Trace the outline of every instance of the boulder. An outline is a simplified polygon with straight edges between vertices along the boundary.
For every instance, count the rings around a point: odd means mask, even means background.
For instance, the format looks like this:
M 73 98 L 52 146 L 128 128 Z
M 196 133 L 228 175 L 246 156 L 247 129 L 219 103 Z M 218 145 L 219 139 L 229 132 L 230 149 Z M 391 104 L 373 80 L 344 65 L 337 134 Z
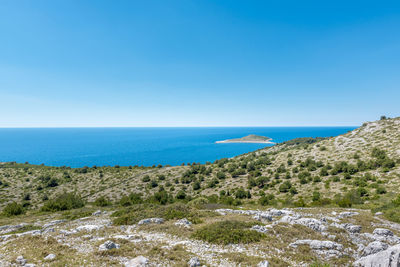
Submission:
M 309 240 L 298 240 L 293 243 L 290 244 L 291 247 L 296 247 L 299 245 L 309 245 L 311 249 L 318 250 L 325 249 L 329 249 L 342 250 L 343 248 L 343 246 L 341 244 L 331 241 L 310 240 Z
M 94 212 L 93 211 L 92 216 L 98 216 L 102 214 L 102 211 L 100 210 L 98 210 Z
M 184 219 L 181 219 L 176 222 L 175 221 L 175 225 L 180 226 L 187 228 L 191 228 L 190 227 L 192 223 L 188 220 L 186 218 L 182 218 Z
M 16 263 L 23 266 L 28 262 L 26 261 L 28 260 L 24 259 L 25 258 L 21 255 L 16 258 Z
M 393 232 L 387 229 L 381 228 L 376 228 L 373 232 L 374 235 L 384 236 L 386 237 L 395 235 L 393 233 Z
M 354 262 L 354 266 L 357 267 L 396 267 L 400 266 L 400 244 L 398 245 L 392 246 L 387 249 L 371 255 L 363 257 L 358 260 Z
M 322 232 L 326 230 L 327 228 L 321 221 L 313 218 L 300 218 L 295 221 L 295 223 L 303 225 L 308 227 L 314 230 L 315 231 Z
M 336 223 L 331 223 L 331 226 L 338 228 L 343 229 L 349 232 L 350 233 L 360 233 L 362 228 L 362 227 L 358 225 L 354 225 L 350 223 L 347 223 L 341 224 L 334 222 Z
M 56 255 L 54 254 L 50 254 L 48 255 L 43 259 L 46 261 L 51 261 L 55 259 L 56 257 Z
M 201 266 L 200 260 L 196 257 L 192 257 L 188 262 L 189 267 L 196 267 Z
M 261 221 L 263 220 L 272 221 L 272 219 L 273 219 L 271 214 L 267 213 L 262 213 L 264 212 L 257 214 L 252 217 L 255 219 Z
M 267 226 L 255 225 L 251 227 L 251 229 L 261 233 L 265 233 L 268 232 L 269 228 L 273 228 L 269 225 Z
M 126 262 L 125 263 L 125 267 L 143 267 L 148 266 L 149 262 L 149 261 L 146 257 L 142 256 L 138 256 L 138 257 L 132 259 Z
M 378 241 L 374 241 L 370 243 L 363 249 L 363 256 L 366 256 L 377 253 L 384 250 L 388 248 L 388 245 L 385 243 Z
M 351 233 L 360 233 L 362 228 L 362 227 L 358 225 L 354 225 L 349 223 L 345 223 L 347 224 L 344 224 L 344 229 Z
M 257 266 L 258 267 L 268 267 L 269 266 L 269 262 L 266 260 L 259 262 Z
M 99 246 L 99 250 L 102 251 L 113 249 L 117 249 L 121 246 L 111 241 L 106 241 L 106 242 Z

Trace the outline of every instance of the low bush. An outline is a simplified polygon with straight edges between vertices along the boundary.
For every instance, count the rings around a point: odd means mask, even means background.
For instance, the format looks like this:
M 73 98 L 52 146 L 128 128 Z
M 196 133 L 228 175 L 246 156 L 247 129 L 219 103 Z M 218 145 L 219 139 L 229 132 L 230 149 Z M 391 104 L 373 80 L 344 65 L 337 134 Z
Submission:
M 3 209 L 3 214 L 8 217 L 20 215 L 25 213 L 25 211 L 22 205 L 15 202 L 13 202 L 9 204 Z
M 58 211 L 69 210 L 83 207 L 85 204 L 81 197 L 73 193 L 66 193 L 59 195 L 57 198 L 47 201 L 41 209 L 43 211 Z
M 130 206 L 135 204 L 139 204 L 143 202 L 143 200 L 141 196 L 141 194 L 136 193 L 132 193 L 128 196 L 124 196 L 120 199 L 119 204 L 122 206 Z
M 108 206 L 112 204 L 110 200 L 107 198 L 103 196 L 102 196 L 98 198 L 94 201 L 94 205 L 96 206 L 103 207 Z
M 263 236 L 263 234 L 253 230 L 248 229 L 255 224 L 236 221 L 221 221 L 203 227 L 195 231 L 191 237 L 202 240 L 207 242 L 226 245 L 227 244 L 250 243 L 260 241 Z

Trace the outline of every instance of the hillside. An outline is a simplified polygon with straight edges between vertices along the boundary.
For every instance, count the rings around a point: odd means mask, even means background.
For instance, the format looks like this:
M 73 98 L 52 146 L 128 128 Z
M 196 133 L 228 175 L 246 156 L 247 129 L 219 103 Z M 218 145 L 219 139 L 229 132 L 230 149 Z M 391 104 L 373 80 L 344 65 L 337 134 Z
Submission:
M 359 128 L 340 136 L 329 138 L 300 138 L 233 158 L 219 160 L 213 163 L 178 166 L 141 167 L 137 166 L 91 167 L 78 168 L 37 166 L 28 164 L 4 163 L 0 165 L 0 185 L 2 214 L 0 225 L 0 263 L 7 264 L 13 262 L 19 254 L 31 262 L 44 265 L 44 258 L 48 253 L 78 255 L 82 260 L 76 263 L 69 257 L 58 257 L 51 262 L 60 265 L 121 265 L 140 255 L 148 258 L 150 265 L 186 265 L 191 258 L 197 257 L 201 263 L 210 266 L 257 265 L 266 260 L 273 266 L 289 266 L 328 264 L 341 267 L 358 261 L 359 266 L 365 266 L 377 259 L 370 259 L 389 250 L 399 251 L 400 217 L 400 117 L 365 123 Z M 98 246 L 108 239 L 119 244 L 120 248 L 98 250 Z M 139 220 L 155 217 L 165 221 L 147 221 L 138 225 Z M 32 242 L 43 245 L 38 254 L 31 246 Z M 232 241 L 221 232 L 234 232 Z M 64 219 L 49 226 L 49 221 Z M 193 224 L 178 220 L 186 218 Z M 92 215 L 98 209 L 102 210 Z

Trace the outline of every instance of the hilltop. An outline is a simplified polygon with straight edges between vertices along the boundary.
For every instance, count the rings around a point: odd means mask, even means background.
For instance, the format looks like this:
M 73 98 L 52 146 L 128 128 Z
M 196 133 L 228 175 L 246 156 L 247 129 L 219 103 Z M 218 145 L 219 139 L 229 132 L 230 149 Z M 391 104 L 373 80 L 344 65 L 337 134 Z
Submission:
M 76 262 L 67 257 L 55 258 L 54 264 L 114 265 L 123 264 L 140 255 L 148 258 L 150 265 L 184 265 L 196 256 L 200 262 L 209 266 L 224 265 L 257 265 L 266 260 L 273 266 L 290 266 L 327 264 L 342 266 L 358 261 L 359 266 L 366 266 L 385 253 L 400 251 L 396 246 L 400 241 L 400 196 L 400 117 L 364 123 L 361 127 L 340 136 L 329 138 L 299 138 L 232 158 L 218 160 L 213 163 L 150 167 L 128 166 L 72 168 L 66 167 L 52 167 L 12 163 L 0 164 L 1 204 L 3 211 L 0 223 L 9 227 L 0 227 L 1 252 L 0 263 L 12 263 L 19 254 L 40 265 L 46 253 L 54 252 L 81 256 L 82 262 Z M 121 247 L 99 251 L 98 246 L 106 240 L 110 240 Z M 29 247 L 32 242 L 44 244 L 38 254 Z M 61 220 L 51 226 L 45 225 L 54 220 Z M 160 218 L 139 223 L 140 219 Z M 11 232 L 15 235 L 3 237 Z

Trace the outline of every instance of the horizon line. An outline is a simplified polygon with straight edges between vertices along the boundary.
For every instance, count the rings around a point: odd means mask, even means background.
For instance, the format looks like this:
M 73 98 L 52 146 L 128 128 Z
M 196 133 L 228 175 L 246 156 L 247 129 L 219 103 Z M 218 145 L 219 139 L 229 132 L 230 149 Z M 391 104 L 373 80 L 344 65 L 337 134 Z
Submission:
M 360 125 L 282 125 L 260 126 L 253 126 L 248 126 L 18 126 L 6 127 L 0 126 L 0 129 L 53 129 L 57 128 L 61 129 L 72 128 L 125 128 L 242 128 L 246 127 L 259 128 L 264 128 L 269 127 L 273 128 L 282 127 L 360 127 Z

